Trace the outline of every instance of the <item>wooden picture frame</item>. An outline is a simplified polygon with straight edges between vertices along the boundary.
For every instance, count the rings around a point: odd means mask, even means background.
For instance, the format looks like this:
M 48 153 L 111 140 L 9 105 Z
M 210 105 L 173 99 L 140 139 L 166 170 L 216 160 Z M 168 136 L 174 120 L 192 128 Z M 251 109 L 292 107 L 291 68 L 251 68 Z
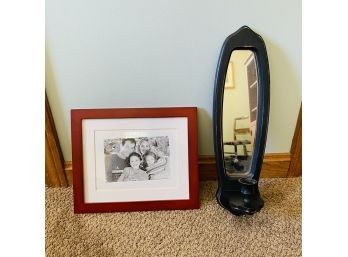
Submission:
M 185 209 L 192 209 L 199 208 L 198 148 L 197 143 L 197 107 L 174 107 L 170 108 L 133 108 L 111 109 L 71 109 L 71 123 L 73 174 L 74 213 L 111 212 L 162 210 Z M 149 153 L 154 153 L 152 159 Z

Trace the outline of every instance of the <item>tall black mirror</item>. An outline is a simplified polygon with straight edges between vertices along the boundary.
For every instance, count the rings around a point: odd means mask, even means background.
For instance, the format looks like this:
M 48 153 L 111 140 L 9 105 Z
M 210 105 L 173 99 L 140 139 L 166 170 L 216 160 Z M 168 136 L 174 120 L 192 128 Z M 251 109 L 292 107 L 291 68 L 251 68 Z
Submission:
M 258 211 L 263 207 L 264 203 L 259 192 L 258 185 L 266 141 L 269 115 L 270 86 L 268 57 L 265 44 L 262 38 L 248 27 L 244 26 L 228 37 L 223 44 L 218 63 L 215 80 L 213 108 L 214 138 L 214 144 L 218 177 L 218 189 L 216 195 L 217 200 L 221 206 L 236 215 L 252 214 Z

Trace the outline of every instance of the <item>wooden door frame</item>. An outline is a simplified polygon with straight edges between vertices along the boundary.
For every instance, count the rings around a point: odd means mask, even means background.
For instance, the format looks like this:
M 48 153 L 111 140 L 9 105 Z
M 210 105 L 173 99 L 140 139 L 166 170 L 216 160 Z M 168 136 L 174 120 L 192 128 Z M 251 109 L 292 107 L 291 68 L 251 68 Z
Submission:
M 301 105 L 300 110 L 299 112 L 296 126 L 292 142 L 290 153 L 291 157 L 291 161 L 288 173 L 288 177 L 297 177 L 302 175 L 302 102 Z
M 64 186 L 68 186 L 68 185 L 64 169 L 64 160 L 55 126 L 50 106 L 48 100 L 46 92 L 45 95 L 45 182 L 47 186 L 56 187 Z

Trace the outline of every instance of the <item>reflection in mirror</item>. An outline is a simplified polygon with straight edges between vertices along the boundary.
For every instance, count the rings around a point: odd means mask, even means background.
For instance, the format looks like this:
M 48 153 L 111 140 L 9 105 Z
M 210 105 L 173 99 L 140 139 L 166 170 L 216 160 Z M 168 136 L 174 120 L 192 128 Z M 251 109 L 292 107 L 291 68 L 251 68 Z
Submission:
M 223 117 L 222 121 L 223 131 L 223 150 L 225 171 L 227 175 L 231 177 L 236 176 L 247 175 L 250 171 L 251 163 L 253 154 L 256 131 L 258 88 L 258 78 L 254 52 L 250 50 L 234 50 L 230 57 L 225 79 L 223 106 Z

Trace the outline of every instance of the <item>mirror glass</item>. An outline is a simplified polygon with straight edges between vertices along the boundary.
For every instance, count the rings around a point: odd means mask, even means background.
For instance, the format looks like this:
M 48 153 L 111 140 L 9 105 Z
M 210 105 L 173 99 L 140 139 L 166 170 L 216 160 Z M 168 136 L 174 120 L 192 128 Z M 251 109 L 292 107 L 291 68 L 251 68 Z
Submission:
M 223 131 L 223 146 L 225 170 L 226 174 L 231 177 L 235 176 L 246 175 L 249 173 L 254 149 L 254 144 L 256 132 L 256 127 L 258 99 L 258 76 L 255 57 L 254 53 L 250 50 L 234 50 L 230 56 L 228 68 L 226 74 L 225 81 L 223 105 L 223 117 L 222 121 Z

